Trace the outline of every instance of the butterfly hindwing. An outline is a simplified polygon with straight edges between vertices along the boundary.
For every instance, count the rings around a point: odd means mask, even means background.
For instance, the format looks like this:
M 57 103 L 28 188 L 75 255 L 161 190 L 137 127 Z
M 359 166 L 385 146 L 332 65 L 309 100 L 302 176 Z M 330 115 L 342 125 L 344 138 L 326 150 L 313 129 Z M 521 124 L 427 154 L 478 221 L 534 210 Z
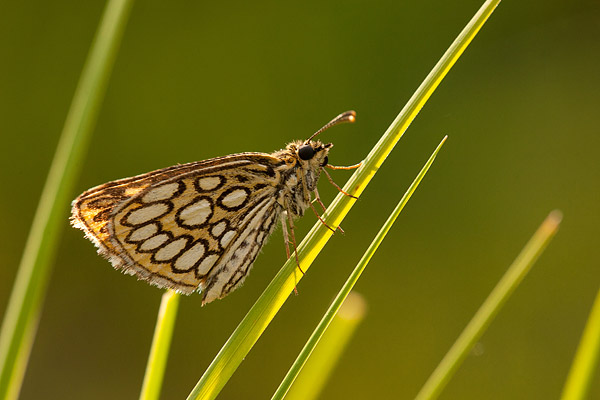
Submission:
M 224 296 L 242 282 L 266 238 L 277 222 L 280 210 L 277 197 L 281 160 L 262 153 L 243 153 L 236 155 L 176 166 L 113 182 L 88 190 L 73 202 L 73 225 L 85 231 L 87 236 L 98 246 L 99 252 L 108 258 L 114 267 L 160 287 L 170 288 L 185 293 L 191 293 L 199 288 L 203 290 L 205 303 Z

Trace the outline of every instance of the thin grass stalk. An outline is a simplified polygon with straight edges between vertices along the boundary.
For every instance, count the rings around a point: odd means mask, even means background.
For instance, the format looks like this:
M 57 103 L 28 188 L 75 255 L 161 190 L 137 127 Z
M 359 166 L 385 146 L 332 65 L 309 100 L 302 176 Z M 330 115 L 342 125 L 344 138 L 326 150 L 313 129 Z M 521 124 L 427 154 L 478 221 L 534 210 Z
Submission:
M 162 385 L 175 323 L 180 297 L 180 295 L 171 290 L 167 290 L 162 296 L 153 339 L 144 377 L 142 388 L 140 396 L 140 400 L 159 400 Z
M 14 399 L 18 397 L 35 334 L 50 274 L 51 265 L 54 258 L 61 231 L 64 226 L 69 203 L 98 113 L 130 10 L 133 2 L 129 0 L 110 0 L 106 6 L 76 89 L 33 221 L 9 301 L 0 333 L 0 399 Z
M 529 271 L 540 255 L 557 232 L 562 216 L 560 212 L 556 210 L 549 214 L 486 299 L 427 381 L 416 397 L 417 400 L 436 399 L 476 343 L 507 300 Z
M 561 397 L 562 400 L 582 400 L 587 398 L 590 386 L 593 380 L 594 374 L 598 364 L 598 359 L 600 356 L 600 290 L 595 300 L 580 342 Z
M 294 260 L 290 259 L 284 265 L 241 322 L 190 393 L 187 399 L 214 399 L 218 394 L 269 324 L 303 275 L 297 268 Z M 358 197 L 362 192 L 425 103 L 492 13 L 500 0 L 488 0 L 484 4 L 462 31 L 423 82 L 378 142 L 364 160 L 362 164 L 350 178 L 344 187 L 345 191 Z M 297 247 L 300 264 L 305 273 L 331 236 L 331 231 L 318 222 Z M 356 200 L 340 194 L 333 201 L 323 217 L 330 226 L 337 227 L 354 204 Z
M 344 351 L 357 328 L 364 318 L 367 306 L 364 297 L 352 290 L 345 300 L 326 331 L 308 359 L 285 397 L 288 400 L 310 400 L 317 399 Z
M 377 234 L 341 289 L 295 361 L 272 398 L 272 400 L 282 400 L 289 389 L 327 328 L 373 256 L 381 243 L 429 169 L 447 138 L 447 135 L 440 143 L 410 186 Z

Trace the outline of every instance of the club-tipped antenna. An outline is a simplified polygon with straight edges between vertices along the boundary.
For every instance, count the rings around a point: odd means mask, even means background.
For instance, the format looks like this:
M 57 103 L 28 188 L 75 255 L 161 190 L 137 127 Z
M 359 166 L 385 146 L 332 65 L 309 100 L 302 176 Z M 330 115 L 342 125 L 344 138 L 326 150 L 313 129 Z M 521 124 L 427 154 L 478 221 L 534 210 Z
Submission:
M 356 119 L 356 111 L 350 110 L 338 115 L 328 123 L 321 128 L 306 140 L 305 143 L 306 144 L 316 136 L 327 129 L 338 124 L 348 122 L 353 123 Z

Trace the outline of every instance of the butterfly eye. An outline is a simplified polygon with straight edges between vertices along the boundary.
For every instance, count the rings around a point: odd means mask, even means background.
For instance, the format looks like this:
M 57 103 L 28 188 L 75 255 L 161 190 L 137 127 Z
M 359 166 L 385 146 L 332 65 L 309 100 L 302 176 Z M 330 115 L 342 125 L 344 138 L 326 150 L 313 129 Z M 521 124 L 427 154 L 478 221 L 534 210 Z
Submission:
M 309 144 L 303 144 L 305 145 L 300 146 L 297 151 L 298 156 L 303 160 L 308 160 L 312 159 L 315 153 L 315 151 L 311 145 Z
M 328 156 L 325 156 L 325 157 L 321 165 L 323 167 L 325 167 L 328 163 Z

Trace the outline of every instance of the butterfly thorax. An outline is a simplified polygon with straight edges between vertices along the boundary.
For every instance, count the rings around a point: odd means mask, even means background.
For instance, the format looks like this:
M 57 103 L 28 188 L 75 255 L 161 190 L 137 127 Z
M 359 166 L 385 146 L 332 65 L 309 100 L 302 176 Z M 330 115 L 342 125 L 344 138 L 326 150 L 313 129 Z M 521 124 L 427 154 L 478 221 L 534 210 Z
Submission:
M 285 162 L 281 167 L 281 184 L 278 196 L 278 204 L 282 207 L 282 211 L 286 211 L 294 217 L 301 217 L 306 209 L 310 206 L 311 197 L 311 193 L 316 189 L 322 167 L 327 164 L 327 156 L 332 144 L 324 144 L 319 141 L 311 141 L 307 143 L 300 141 L 295 141 L 288 144 L 285 149 L 273 153 L 272 156 L 280 159 Z M 308 152 L 311 157 L 307 160 L 306 151 L 298 151 L 303 147 L 311 146 L 312 152 L 308 148 Z

